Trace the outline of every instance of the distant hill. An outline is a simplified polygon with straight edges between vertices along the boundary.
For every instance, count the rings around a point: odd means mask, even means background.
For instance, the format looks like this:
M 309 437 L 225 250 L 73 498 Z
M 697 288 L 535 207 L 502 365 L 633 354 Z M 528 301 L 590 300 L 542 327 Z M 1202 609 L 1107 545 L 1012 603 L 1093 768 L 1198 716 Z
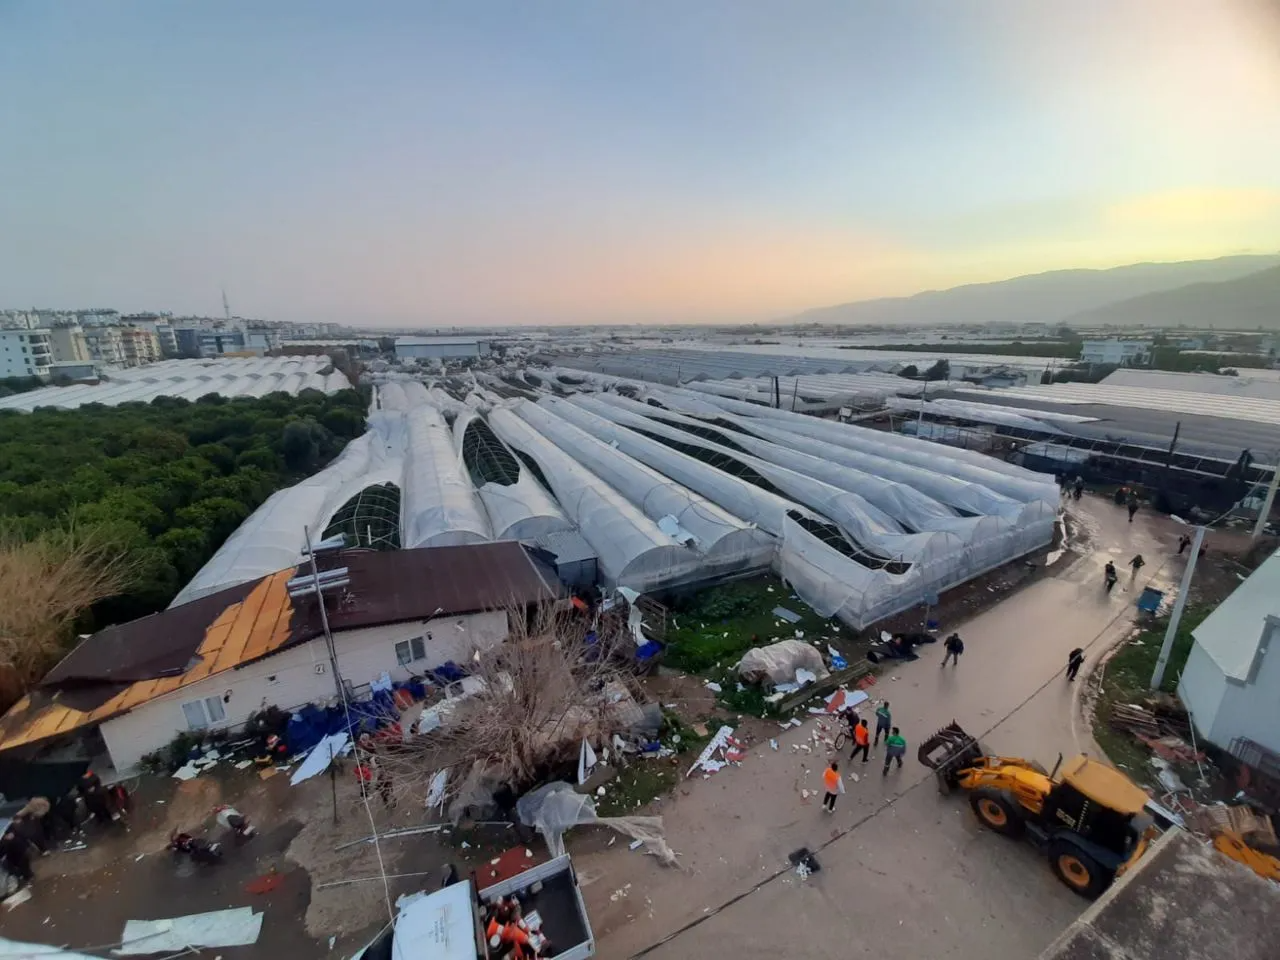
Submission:
M 1262 255 L 1167 263 L 1143 263 L 1102 270 L 1062 270 L 1017 277 L 1003 281 L 966 285 L 945 290 L 924 292 L 908 297 L 869 300 L 810 310 L 793 317 L 788 321 L 833 324 L 931 324 L 1005 322 L 1062 322 L 1122 301 L 1195 285 L 1214 285 L 1234 280 L 1280 265 L 1280 255 Z
M 1070 318 L 1068 322 L 1089 325 L 1105 324 L 1126 325 L 1134 324 L 1251 330 L 1259 327 L 1269 330 L 1280 330 L 1280 265 L 1228 281 L 1195 283 L 1169 290 L 1137 296 L 1080 313 Z

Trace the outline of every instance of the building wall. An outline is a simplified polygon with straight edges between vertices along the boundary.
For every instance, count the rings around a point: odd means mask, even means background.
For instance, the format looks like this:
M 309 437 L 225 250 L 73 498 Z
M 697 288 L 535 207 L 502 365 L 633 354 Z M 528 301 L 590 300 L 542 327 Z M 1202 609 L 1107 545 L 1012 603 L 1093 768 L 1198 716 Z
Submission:
M 9 330 L 0 330 L 0 377 L 16 377 L 47 376 L 53 357 L 48 330 L 33 330 L 29 329 Z
M 1212 730 L 1228 684 L 1224 673 L 1198 642 L 1192 648 L 1178 685 L 1178 694 L 1189 711 L 1196 727 L 1197 735 L 1206 740 L 1211 738 Z
M 50 330 L 50 338 L 53 358 L 56 362 L 75 363 L 87 363 L 92 361 L 83 329 L 79 325 L 54 327 Z
M 1106 364 L 1127 365 L 1145 363 L 1149 359 L 1150 343 L 1142 341 L 1107 340 L 1091 340 L 1082 342 L 1081 362 Z
M 1280 752 L 1280 626 L 1269 624 L 1265 629 L 1250 681 L 1242 684 L 1229 679 L 1207 740 L 1225 749 L 1236 737 L 1245 737 L 1273 751 Z
M 396 344 L 395 350 L 397 359 L 430 359 L 475 358 L 481 356 L 481 350 L 478 342 L 463 344 Z
M 143 756 L 164 747 L 180 732 L 190 729 L 182 704 L 214 696 L 221 699 L 226 716 L 215 728 L 235 728 L 244 724 L 252 714 L 271 704 L 286 710 L 335 697 L 335 690 L 325 643 L 320 638 L 236 670 L 221 673 L 146 704 L 125 715 L 102 724 L 100 729 L 117 771 L 135 767 Z M 448 662 L 467 663 L 476 649 L 489 649 L 503 642 L 508 632 L 506 613 L 502 610 L 396 624 L 338 633 L 334 638 L 343 679 L 359 691 L 385 671 L 394 680 L 402 681 Z M 405 667 L 398 665 L 395 643 L 416 637 L 425 638 L 426 658 Z

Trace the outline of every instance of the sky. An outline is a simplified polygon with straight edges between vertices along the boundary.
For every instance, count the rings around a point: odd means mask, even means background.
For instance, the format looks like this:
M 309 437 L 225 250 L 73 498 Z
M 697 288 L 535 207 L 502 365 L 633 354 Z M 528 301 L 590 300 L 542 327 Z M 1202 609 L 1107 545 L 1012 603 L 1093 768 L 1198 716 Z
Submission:
M 910 0 L 898 4 L 867 0 L 590 0 L 381 2 L 0 0 L 0 307 L 109 307 L 220 315 L 223 287 L 236 314 L 279 320 L 413 326 L 503 324 L 757 321 L 830 304 L 1049 270 L 1280 251 L 1280 0 Z

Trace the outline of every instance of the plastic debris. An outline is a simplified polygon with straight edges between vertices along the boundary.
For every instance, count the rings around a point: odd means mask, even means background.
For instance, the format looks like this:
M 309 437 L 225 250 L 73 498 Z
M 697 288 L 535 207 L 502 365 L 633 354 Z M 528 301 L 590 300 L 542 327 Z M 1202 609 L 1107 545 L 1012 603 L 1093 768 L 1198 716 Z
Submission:
M 722 692 L 722 688 L 719 683 L 712 681 L 706 681 L 704 685 L 708 689 L 717 694 Z
M 113 951 L 116 955 L 139 955 L 184 952 L 191 948 L 248 945 L 256 943 L 260 935 L 263 918 L 263 913 L 256 913 L 248 907 L 230 909 L 158 920 L 130 920 L 126 922 L 121 938 L 121 946 Z
M 802 617 L 801 615 L 785 607 L 779 606 L 774 608 L 771 612 L 774 616 L 793 624 L 801 621 Z

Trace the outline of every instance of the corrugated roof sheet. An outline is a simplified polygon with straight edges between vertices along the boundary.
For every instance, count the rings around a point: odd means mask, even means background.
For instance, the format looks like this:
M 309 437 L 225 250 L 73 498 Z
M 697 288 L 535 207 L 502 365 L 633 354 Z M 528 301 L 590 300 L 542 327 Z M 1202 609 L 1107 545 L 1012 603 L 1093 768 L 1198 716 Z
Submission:
M 0 751 L 33 743 L 105 720 L 188 685 L 307 641 L 321 634 L 319 611 L 313 600 L 292 601 L 286 589 L 297 568 L 290 569 L 133 622 L 104 630 L 86 640 L 0 721 Z M 554 575 L 537 564 L 517 541 L 389 552 L 351 551 L 327 559 L 327 565 L 348 567 L 351 584 L 341 606 L 328 614 L 333 632 L 552 600 L 561 594 Z

